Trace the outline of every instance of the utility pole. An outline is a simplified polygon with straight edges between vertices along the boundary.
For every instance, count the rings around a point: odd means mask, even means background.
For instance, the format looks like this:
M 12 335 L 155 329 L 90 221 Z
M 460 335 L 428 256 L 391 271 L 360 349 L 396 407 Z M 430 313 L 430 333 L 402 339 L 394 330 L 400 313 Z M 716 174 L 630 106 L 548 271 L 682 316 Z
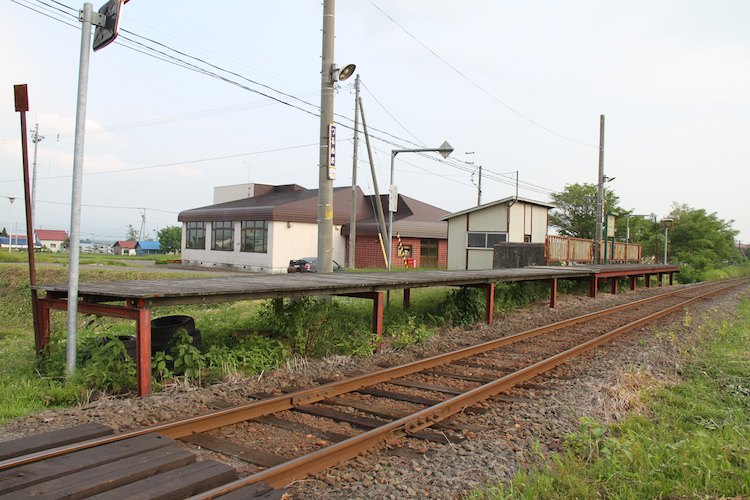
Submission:
M 477 196 L 477 206 L 481 205 L 482 185 L 482 167 L 480 164 L 478 167 L 478 175 Z
M 605 119 L 605 115 L 600 115 L 600 129 L 599 152 L 598 187 L 596 206 L 596 219 L 594 245 L 594 262 L 601 263 L 600 249 L 600 245 L 602 238 L 602 229 L 604 205 L 604 141 Z
M 34 153 L 32 167 L 32 181 L 31 204 L 31 212 L 32 222 L 36 223 L 36 213 L 35 209 L 36 199 L 36 189 L 37 167 L 37 157 L 38 143 L 42 141 L 45 137 L 39 134 L 39 124 L 37 123 L 34 130 L 31 133 L 31 139 L 34 144 Z
M 142 241 L 145 232 L 146 218 L 146 210 L 145 208 L 141 210 L 143 210 L 142 217 L 142 221 L 139 233 L 138 240 L 138 241 Z
M 334 94 L 333 77 L 332 73 L 334 58 L 334 27 L 335 0 L 323 0 L 322 58 L 321 75 L 320 135 L 319 174 L 318 207 L 318 247 L 317 252 L 319 272 L 329 273 L 333 271 L 332 259 L 333 203 L 333 183 L 332 174 L 335 178 L 335 173 L 330 164 L 330 128 L 333 123 Z
M 8 239 L 9 243 L 8 250 L 10 254 L 12 250 L 13 239 L 12 241 L 12 238 L 13 233 L 12 222 L 13 214 L 12 209 L 13 203 L 16 199 L 13 197 L 8 197 L 10 204 L 10 217 L 8 231 Z
M 355 247 L 356 243 L 356 219 L 357 209 L 356 205 L 357 197 L 357 174 L 358 152 L 359 116 L 360 80 L 358 73 L 355 79 L 355 111 L 354 126 L 353 149 L 352 184 L 351 203 L 350 225 L 349 244 L 349 267 L 355 270 L 356 251 Z

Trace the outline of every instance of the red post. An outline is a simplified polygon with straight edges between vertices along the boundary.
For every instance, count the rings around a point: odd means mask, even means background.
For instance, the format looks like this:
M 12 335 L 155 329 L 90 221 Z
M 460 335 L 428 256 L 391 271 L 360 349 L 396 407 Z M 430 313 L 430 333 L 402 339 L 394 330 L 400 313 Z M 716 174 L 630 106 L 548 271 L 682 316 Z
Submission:
M 664 279 L 663 278 L 663 273 L 658 273 L 658 285 L 659 287 L 663 286 Z
M 645 286 L 646 288 L 650 288 L 651 276 L 650 274 L 645 274 L 644 276 Z
M 377 341 L 376 348 L 378 352 L 382 347 L 383 325 L 384 296 L 384 292 L 381 291 L 373 293 L 373 331 L 377 336 Z
M 557 278 L 554 278 L 550 280 L 550 308 L 554 308 L 556 307 L 557 297 Z
M 151 392 L 151 313 L 149 309 L 141 306 L 138 310 L 138 316 L 136 320 L 136 362 L 137 390 L 139 396 L 148 396 Z
M 40 299 L 37 303 L 39 323 L 39 333 L 38 340 L 36 345 L 37 353 L 42 353 L 45 351 L 50 339 L 50 309 L 46 301 Z
M 410 307 L 410 295 L 411 289 L 406 287 L 403 291 L 403 308 L 407 311 Z
M 669 285 L 672 286 L 673 284 L 673 273 L 670 272 L 669 275 Z
M 616 294 L 618 293 L 618 279 L 615 277 L 611 277 L 610 280 L 610 284 L 611 294 L 615 295 Z
M 494 300 L 495 284 L 491 283 L 484 286 L 485 292 L 486 301 L 486 305 L 485 320 L 488 325 L 492 325 L 494 313 Z
M 637 276 L 631 276 L 630 279 L 630 290 L 632 291 L 636 290 L 636 286 Z
M 598 289 L 598 279 L 596 275 L 593 275 L 590 280 L 589 293 L 589 297 L 594 298 L 596 298 Z

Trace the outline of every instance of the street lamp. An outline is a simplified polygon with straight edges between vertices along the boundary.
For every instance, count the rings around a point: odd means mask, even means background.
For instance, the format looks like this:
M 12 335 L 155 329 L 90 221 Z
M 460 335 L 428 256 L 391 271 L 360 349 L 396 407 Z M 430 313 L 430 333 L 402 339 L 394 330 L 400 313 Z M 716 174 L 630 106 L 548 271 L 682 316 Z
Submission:
M 390 179 L 389 206 L 388 231 L 388 271 L 392 270 L 392 264 L 393 218 L 393 213 L 397 211 L 398 195 L 396 187 L 394 184 L 394 170 L 395 158 L 397 154 L 402 153 L 439 152 L 443 158 L 447 158 L 453 151 L 452 146 L 445 140 L 439 148 L 397 149 L 391 150 Z
M 629 252 L 628 254 L 630 232 L 629 227 L 629 221 L 631 217 L 650 217 L 650 214 L 626 214 L 626 231 L 625 254 L 625 260 L 627 264 L 629 261 Z
M 665 231 L 664 242 L 664 249 L 663 264 L 667 264 L 668 250 L 668 233 L 669 229 L 673 224 L 673 219 L 669 218 L 663 218 L 660 222 Z

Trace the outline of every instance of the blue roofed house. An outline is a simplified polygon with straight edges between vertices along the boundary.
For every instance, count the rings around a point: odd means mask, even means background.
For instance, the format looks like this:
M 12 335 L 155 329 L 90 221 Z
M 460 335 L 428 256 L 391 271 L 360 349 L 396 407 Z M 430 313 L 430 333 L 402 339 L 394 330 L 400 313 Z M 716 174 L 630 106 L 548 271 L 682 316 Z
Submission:
M 141 255 L 158 254 L 162 253 L 161 244 L 157 241 L 137 241 L 135 247 L 136 255 Z
M 0 237 L 0 247 L 5 249 L 10 248 L 16 250 L 27 250 L 27 237 L 24 235 L 11 234 L 10 236 L 6 236 Z M 41 249 L 41 245 L 38 240 L 34 242 L 34 249 Z

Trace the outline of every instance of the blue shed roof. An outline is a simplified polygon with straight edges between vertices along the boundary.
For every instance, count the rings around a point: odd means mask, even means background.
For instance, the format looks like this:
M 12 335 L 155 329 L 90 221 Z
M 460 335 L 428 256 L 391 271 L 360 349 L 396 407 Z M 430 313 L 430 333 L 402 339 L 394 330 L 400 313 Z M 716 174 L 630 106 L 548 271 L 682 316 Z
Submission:
M 139 247 L 144 250 L 161 250 L 161 246 L 159 242 L 157 241 L 138 241 L 137 243 L 137 247 Z

